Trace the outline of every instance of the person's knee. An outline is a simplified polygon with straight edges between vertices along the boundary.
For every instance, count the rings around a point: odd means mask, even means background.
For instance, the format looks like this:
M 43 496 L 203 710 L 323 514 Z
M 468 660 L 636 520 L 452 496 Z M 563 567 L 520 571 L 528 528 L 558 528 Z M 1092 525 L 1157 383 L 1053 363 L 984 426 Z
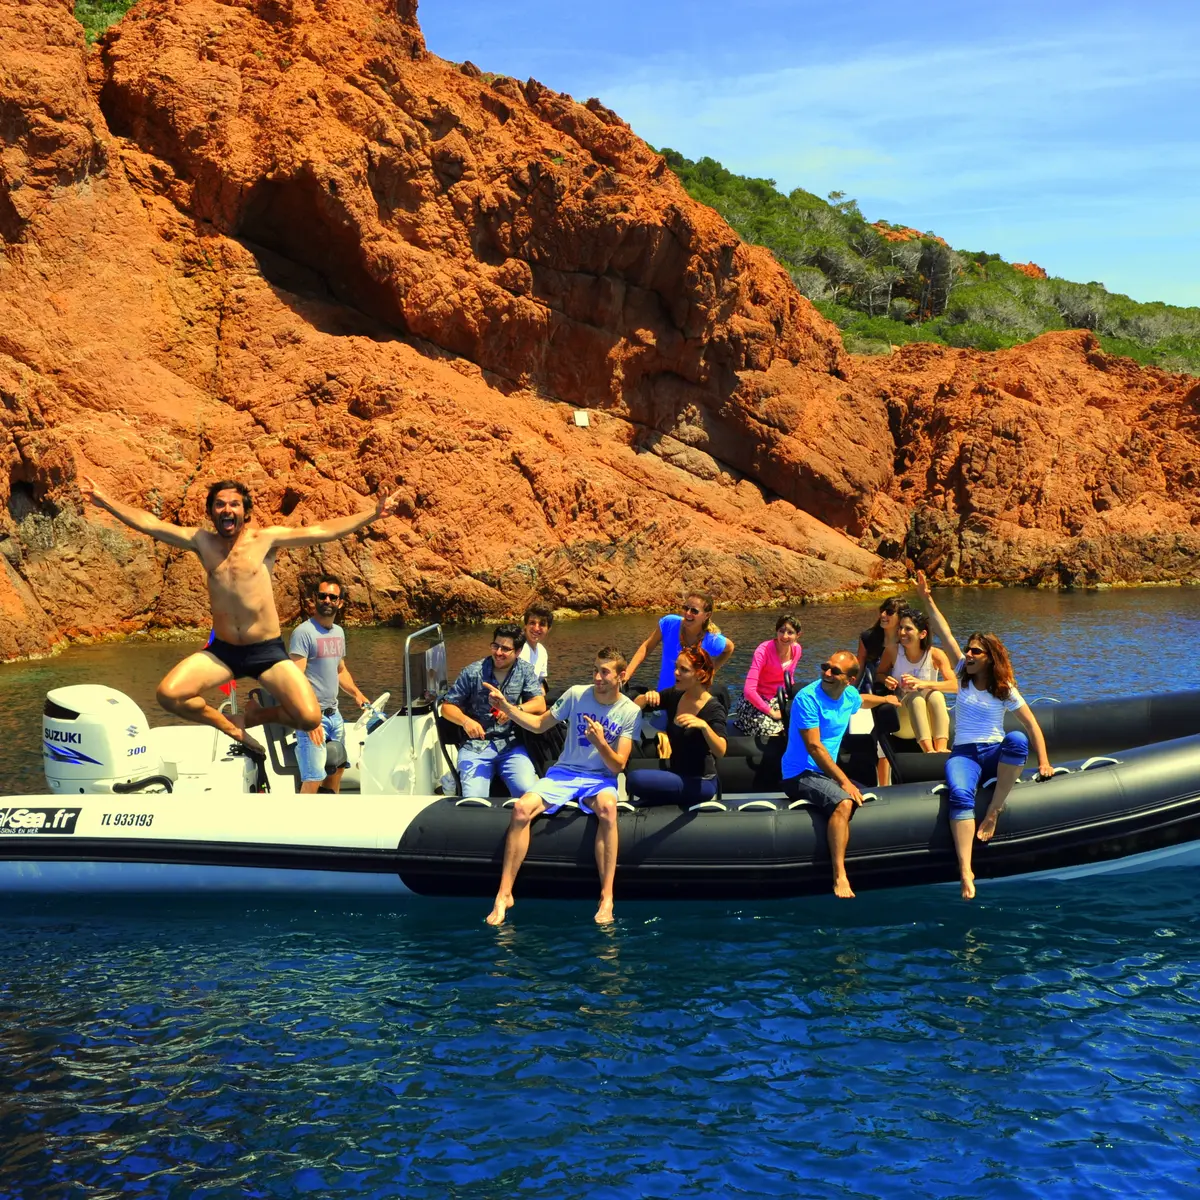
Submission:
M 181 690 L 178 685 L 174 685 L 165 680 L 158 685 L 156 692 L 156 697 L 160 706 L 168 712 L 175 713 L 186 700 L 192 698 Z
M 832 812 L 830 817 L 848 821 L 854 809 L 853 801 L 847 798 L 837 803 Z
M 295 727 L 298 731 L 309 732 L 316 729 L 321 725 L 322 717 L 320 708 L 315 701 L 310 705 L 303 703 L 294 706 L 295 710 L 293 714 L 295 722 Z
M 951 792 L 948 798 L 948 816 L 951 821 L 963 820 L 973 818 L 975 813 L 975 796 L 973 792 L 968 794 Z
M 540 810 L 542 803 L 539 797 L 524 796 L 515 801 L 512 807 L 511 823 L 515 826 L 523 826 L 528 825 Z
M 1001 758 L 1013 761 L 1019 759 L 1022 763 L 1027 759 L 1029 752 L 1029 740 L 1026 734 L 1018 729 L 1006 733 L 1001 748 Z
M 615 821 L 617 816 L 616 795 L 606 792 L 595 798 L 592 802 L 593 811 L 600 822 L 607 824 Z

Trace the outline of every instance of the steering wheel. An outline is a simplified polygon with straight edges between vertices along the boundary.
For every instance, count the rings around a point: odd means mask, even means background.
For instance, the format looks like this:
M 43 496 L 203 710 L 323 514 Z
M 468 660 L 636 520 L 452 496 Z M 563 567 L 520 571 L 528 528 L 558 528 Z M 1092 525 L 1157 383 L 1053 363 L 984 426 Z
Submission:
M 385 709 L 390 697 L 390 692 L 384 692 L 373 701 L 364 706 L 360 715 L 355 722 L 356 726 L 365 726 L 372 717 L 377 717 L 381 720 L 386 719 Z

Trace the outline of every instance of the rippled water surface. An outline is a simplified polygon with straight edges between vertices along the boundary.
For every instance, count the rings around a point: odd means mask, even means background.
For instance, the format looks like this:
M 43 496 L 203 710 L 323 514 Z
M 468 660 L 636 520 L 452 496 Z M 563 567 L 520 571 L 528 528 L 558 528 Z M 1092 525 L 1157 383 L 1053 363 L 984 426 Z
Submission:
M 984 884 L 976 905 L 962 905 L 951 887 L 871 894 L 844 905 L 828 899 L 760 904 L 618 904 L 616 926 L 598 931 L 587 904 L 522 901 L 503 930 L 486 927 L 478 900 L 331 910 L 308 902 L 75 900 L 7 902 L 0 973 L 0 1200 L 107 1200 L 118 1197 L 580 1197 L 1010 1197 L 1185 1196 L 1200 1192 L 1200 910 L 1195 873 L 1179 870 L 1109 882 Z M 1196 593 L 1166 589 L 1094 594 L 969 591 L 943 597 L 958 629 L 997 628 L 1009 642 L 1026 695 L 1089 696 L 1193 686 L 1190 660 L 1178 650 L 1200 641 Z M 0 764 L 11 792 L 41 788 L 37 716 L 47 688 L 74 681 L 111 682 L 152 710 L 154 683 L 189 645 L 134 642 L 77 649 L 50 661 L 1 667 Z M 549 643 L 556 680 L 581 679 L 598 644 L 635 645 L 652 625 L 645 616 L 559 623 Z M 365 691 L 399 690 L 402 630 L 351 630 L 349 661 Z M 872 606 L 839 604 L 802 610 L 807 664 L 854 641 Z M 774 614 L 727 614 L 721 622 L 738 643 L 731 679 L 737 680 Z M 451 668 L 483 653 L 490 629 L 452 631 Z
M 1088 883 L 988 890 L 977 906 L 963 906 L 948 888 L 880 894 L 840 907 L 832 899 L 772 905 L 621 905 L 615 928 L 596 930 L 587 904 L 526 904 L 500 932 L 483 925 L 478 901 L 335 911 L 229 904 L 196 910 L 55 907 L 9 915 L 0 989 L 0 1197 L 400 1197 L 947 1196 L 1185 1196 L 1200 1182 L 1200 939 L 1192 874 L 1146 877 L 1122 892 Z

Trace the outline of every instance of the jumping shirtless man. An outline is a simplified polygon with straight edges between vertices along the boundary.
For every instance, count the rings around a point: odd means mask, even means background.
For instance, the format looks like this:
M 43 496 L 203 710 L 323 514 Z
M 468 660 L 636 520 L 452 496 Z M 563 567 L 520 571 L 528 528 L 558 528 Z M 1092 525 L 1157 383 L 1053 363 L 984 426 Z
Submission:
M 305 547 L 341 538 L 393 512 L 398 495 L 381 496 L 373 510 L 304 527 L 251 528 L 252 499 L 248 488 L 240 482 L 224 480 L 210 486 L 205 507 L 216 531 L 182 527 L 163 521 L 147 512 L 110 498 L 90 479 L 84 476 L 79 488 L 85 500 L 109 512 L 129 527 L 154 539 L 196 553 L 206 570 L 215 637 L 207 648 L 184 659 L 160 682 L 156 696 L 164 709 L 186 720 L 209 724 L 241 744 L 247 754 L 262 758 L 266 750 L 244 728 L 210 705 L 201 693 L 244 675 L 260 680 L 278 699 L 278 705 L 265 709 L 252 698 L 244 708 L 245 727 L 272 721 L 306 732 L 319 726 L 322 715 L 313 688 L 284 648 L 270 577 L 277 549 Z

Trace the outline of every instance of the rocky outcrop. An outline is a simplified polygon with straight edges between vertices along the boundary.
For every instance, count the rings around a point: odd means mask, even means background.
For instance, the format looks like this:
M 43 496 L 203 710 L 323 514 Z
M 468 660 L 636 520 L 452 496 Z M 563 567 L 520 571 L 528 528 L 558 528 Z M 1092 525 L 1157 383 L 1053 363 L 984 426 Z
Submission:
M 402 487 L 401 514 L 346 542 L 286 557 L 276 569 L 282 608 L 294 614 L 299 577 L 325 564 L 351 581 L 352 618 L 386 621 L 515 611 L 536 595 L 579 609 L 668 604 L 683 581 L 706 583 L 727 603 L 770 603 L 868 586 L 918 560 L 945 575 L 1089 580 L 1195 574 L 1190 501 L 1177 494 L 1194 469 L 1196 399 L 1178 379 L 1110 360 L 1075 334 L 995 356 L 911 347 L 884 361 L 856 361 L 766 251 L 743 245 L 715 213 L 691 201 L 661 159 L 606 107 L 438 59 L 425 48 L 412 5 L 369 0 L 145 0 L 88 53 L 66 0 L 0 0 L 0 656 L 38 653 L 64 637 L 205 623 L 207 609 L 198 564 L 80 508 L 79 473 L 178 522 L 198 522 L 206 482 L 228 474 L 249 481 L 264 519 L 296 524 L 365 506 L 376 487 Z M 1044 457 L 1035 432 L 1052 425 L 1070 451 Z M 1104 439 L 1125 473 L 1104 480 Z M 1025 486 L 1034 449 L 1041 485 Z
M 881 544 L 889 536 L 915 564 L 942 578 L 1067 585 L 1195 578 L 1200 572 L 1200 389 L 1197 380 L 1139 367 L 1130 360 L 1105 355 L 1090 332 L 1050 333 L 1014 350 L 992 354 L 927 346 L 906 346 L 880 367 L 864 362 L 861 376 L 888 405 L 897 446 L 895 475 L 877 534 Z

